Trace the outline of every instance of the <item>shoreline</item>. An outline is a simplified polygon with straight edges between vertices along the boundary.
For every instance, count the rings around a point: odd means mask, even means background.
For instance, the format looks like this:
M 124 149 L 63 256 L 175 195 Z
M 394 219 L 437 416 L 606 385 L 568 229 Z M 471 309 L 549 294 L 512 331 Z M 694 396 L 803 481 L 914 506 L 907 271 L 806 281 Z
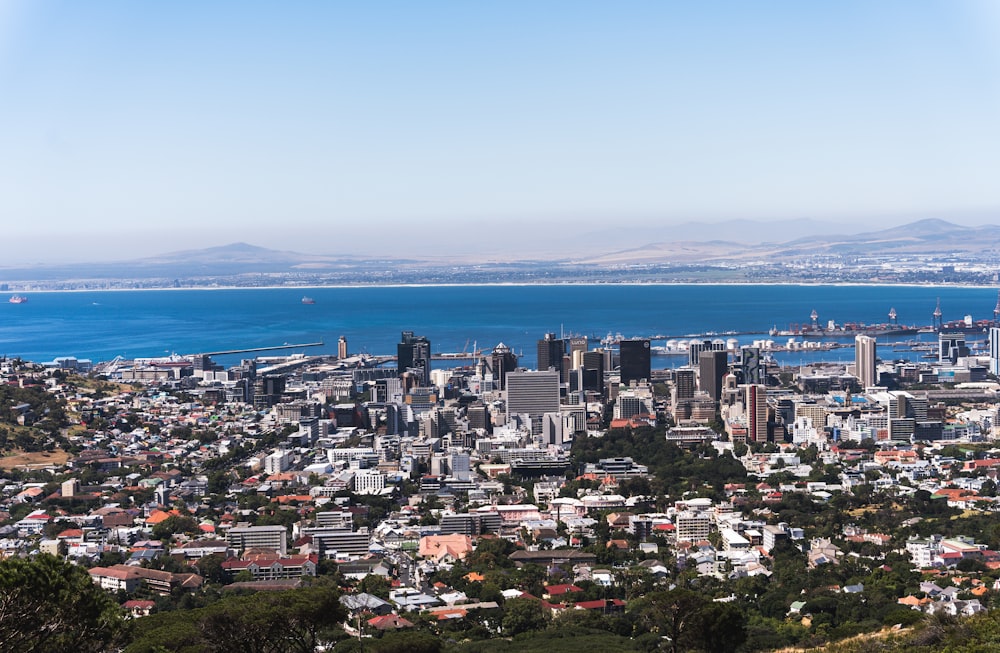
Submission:
M 654 282 L 610 281 L 606 282 L 522 282 L 454 283 L 338 284 L 290 286 L 275 285 L 253 286 L 198 286 L 131 288 L 103 288 L 37 289 L 11 288 L 2 292 L 14 294 L 96 293 L 151 292 L 204 291 L 228 291 L 285 290 L 289 291 L 335 289 L 429 288 L 549 287 L 675 287 L 679 286 L 702 287 L 799 287 L 803 288 L 844 287 L 875 288 L 991 289 L 1000 291 L 1000 284 L 921 283 L 827 282 L 808 283 L 804 282 L 744 282 L 740 281 L 726 282 L 676 282 L 660 281 Z

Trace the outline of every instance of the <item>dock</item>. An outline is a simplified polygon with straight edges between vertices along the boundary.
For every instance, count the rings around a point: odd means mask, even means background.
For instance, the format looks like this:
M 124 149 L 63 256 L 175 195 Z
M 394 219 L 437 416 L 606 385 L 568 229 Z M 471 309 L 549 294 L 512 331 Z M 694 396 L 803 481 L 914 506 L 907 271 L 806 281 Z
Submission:
M 287 349 L 295 349 L 311 347 L 323 346 L 324 342 L 314 342 L 312 343 L 290 344 L 287 343 L 282 345 L 238 349 L 210 352 L 205 352 L 198 355 L 213 356 L 230 355 L 234 354 L 251 353 L 267 351 L 275 351 Z

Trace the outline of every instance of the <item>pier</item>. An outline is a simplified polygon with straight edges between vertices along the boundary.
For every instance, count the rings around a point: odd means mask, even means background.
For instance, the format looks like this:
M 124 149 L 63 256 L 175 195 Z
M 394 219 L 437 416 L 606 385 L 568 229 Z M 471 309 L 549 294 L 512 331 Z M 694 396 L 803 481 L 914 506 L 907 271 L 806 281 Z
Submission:
M 268 351 L 275 351 L 287 349 L 294 349 L 311 347 L 324 346 L 324 342 L 315 342 L 311 343 L 291 344 L 286 343 L 282 345 L 251 348 L 247 348 L 203 353 L 199 355 L 212 356 L 216 356 L 249 353 Z

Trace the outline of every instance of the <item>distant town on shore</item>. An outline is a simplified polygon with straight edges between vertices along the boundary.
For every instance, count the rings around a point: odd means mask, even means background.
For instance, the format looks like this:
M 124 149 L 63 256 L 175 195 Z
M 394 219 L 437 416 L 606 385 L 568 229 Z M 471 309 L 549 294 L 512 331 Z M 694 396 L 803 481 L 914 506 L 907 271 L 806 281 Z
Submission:
M 925 220 L 904 226 L 866 234 L 813 236 L 781 243 L 780 233 L 769 234 L 766 223 L 760 223 L 760 235 L 753 242 L 726 241 L 724 229 L 710 240 L 656 242 L 621 251 L 596 253 L 592 245 L 575 256 L 571 247 L 561 259 L 534 257 L 513 251 L 510 256 L 384 257 L 303 254 L 238 243 L 129 261 L 95 261 L 84 264 L 54 264 L 0 267 L 0 291 L 241 287 L 440 284 L 536 283 L 788 283 L 927 284 L 994 285 L 1000 278 L 1000 226 L 963 227 L 940 220 Z

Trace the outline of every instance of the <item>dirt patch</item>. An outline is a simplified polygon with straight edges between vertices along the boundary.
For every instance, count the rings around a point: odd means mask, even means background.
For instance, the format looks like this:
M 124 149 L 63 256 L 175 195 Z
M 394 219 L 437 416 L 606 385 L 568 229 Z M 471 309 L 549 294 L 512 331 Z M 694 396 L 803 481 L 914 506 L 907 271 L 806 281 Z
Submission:
M 56 450 L 52 452 L 14 452 L 0 457 L 0 469 L 29 468 L 42 468 L 50 466 L 59 466 L 63 465 L 71 459 L 70 454 L 62 450 Z

